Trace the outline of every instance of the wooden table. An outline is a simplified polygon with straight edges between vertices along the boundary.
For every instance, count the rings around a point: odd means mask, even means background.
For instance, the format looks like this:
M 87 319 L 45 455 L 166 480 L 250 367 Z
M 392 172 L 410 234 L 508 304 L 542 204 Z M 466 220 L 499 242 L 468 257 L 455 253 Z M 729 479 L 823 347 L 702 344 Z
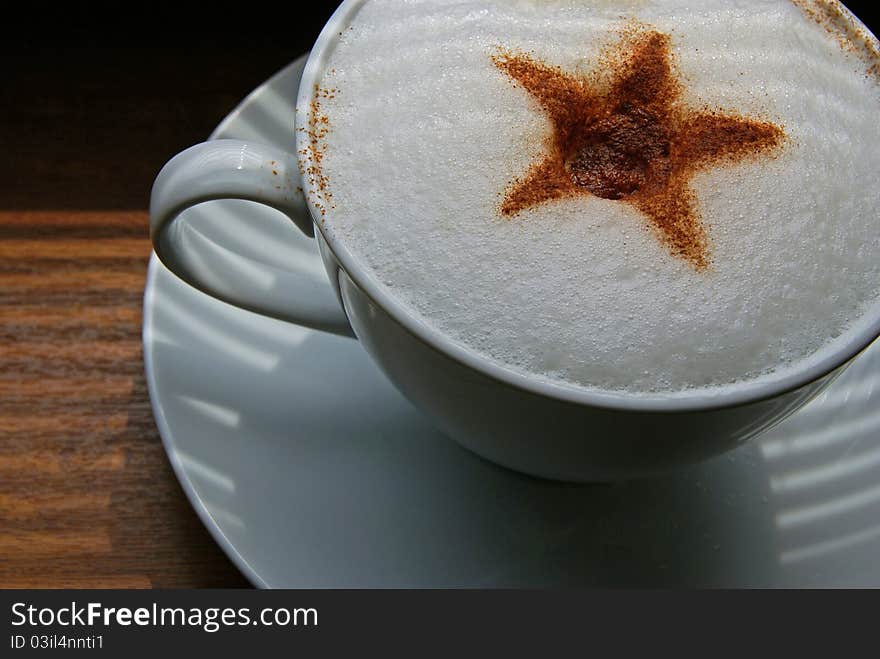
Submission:
M 176 152 L 203 139 L 246 93 L 308 48 L 333 5 L 318 3 L 293 35 L 289 23 L 266 32 L 238 24 L 208 23 L 215 34 L 200 33 L 189 23 L 157 40 L 154 34 L 135 38 L 124 32 L 93 34 L 86 18 L 71 15 L 65 28 L 35 42 L 22 35 L 0 49 L 5 79 L 0 89 L 0 304 L 0 587 L 234 587 L 248 584 L 217 547 L 189 505 L 172 472 L 158 436 L 146 390 L 141 343 L 141 304 L 149 253 L 147 204 L 151 183 L 161 165 Z

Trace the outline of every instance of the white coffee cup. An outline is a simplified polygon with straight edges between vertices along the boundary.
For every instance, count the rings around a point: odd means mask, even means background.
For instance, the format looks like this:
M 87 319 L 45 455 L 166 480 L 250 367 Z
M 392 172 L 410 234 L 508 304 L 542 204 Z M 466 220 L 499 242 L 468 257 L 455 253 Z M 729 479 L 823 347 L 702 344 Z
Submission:
M 284 320 L 357 338 L 390 379 L 451 437 L 483 457 L 516 470 L 548 478 L 577 481 L 602 481 L 640 476 L 721 453 L 772 427 L 808 402 L 839 375 L 848 363 L 880 334 L 880 317 L 874 318 L 847 343 L 823 359 L 772 382 L 763 381 L 688 397 L 640 396 L 594 392 L 541 380 L 504 368 L 464 348 L 415 317 L 360 264 L 339 239 L 321 232 L 320 211 L 314 204 L 308 177 L 300 177 L 296 155 L 265 144 L 223 139 L 196 145 L 173 157 L 158 174 L 151 195 L 151 235 L 157 255 L 176 275 L 210 295 L 244 308 Z M 323 265 L 338 296 L 339 305 L 291 298 L 282 291 L 261 289 L 250 284 L 222 253 L 194 249 L 188 242 L 185 221 L 176 222 L 182 211 L 203 201 L 235 198 L 260 202 L 283 212 L 308 236 L 314 235 Z M 325 26 L 308 58 L 297 97 L 296 128 L 307 128 L 313 93 L 325 67 L 329 50 L 363 0 L 345 0 Z M 297 150 L 307 154 L 307 130 L 296 130 Z M 249 236 L 243 233 L 235 238 L 246 244 Z

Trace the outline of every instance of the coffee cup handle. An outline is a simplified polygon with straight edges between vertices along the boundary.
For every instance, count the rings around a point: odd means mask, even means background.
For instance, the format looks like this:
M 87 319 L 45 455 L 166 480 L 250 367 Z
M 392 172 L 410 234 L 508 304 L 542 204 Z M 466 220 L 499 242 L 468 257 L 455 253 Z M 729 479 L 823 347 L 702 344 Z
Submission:
M 307 236 L 314 237 L 312 218 L 304 198 L 295 157 L 285 151 L 264 144 L 233 139 L 217 139 L 192 146 L 175 156 L 161 169 L 152 187 L 150 203 L 150 234 L 155 252 L 164 265 L 180 278 L 205 293 L 236 306 L 268 316 L 346 336 L 355 336 L 338 300 L 326 290 L 297 287 L 299 294 L 292 296 L 288 286 L 260 286 L 254 282 L 273 278 L 254 276 L 254 268 L 269 270 L 269 266 L 244 258 L 227 247 L 207 240 L 181 219 L 183 211 L 203 202 L 222 199 L 238 199 L 258 202 L 282 212 Z M 247 235 L 235 235 L 235 240 L 247 241 Z M 255 221 L 260 221 L 261 214 L 254 213 Z M 316 251 L 310 258 L 321 260 Z

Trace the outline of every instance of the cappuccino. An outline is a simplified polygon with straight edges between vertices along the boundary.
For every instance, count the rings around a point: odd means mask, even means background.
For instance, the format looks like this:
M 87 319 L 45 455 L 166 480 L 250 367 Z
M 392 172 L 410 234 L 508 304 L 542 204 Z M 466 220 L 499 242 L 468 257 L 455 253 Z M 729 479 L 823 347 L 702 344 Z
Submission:
M 637 1 L 365 0 L 333 48 L 312 103 L 305 172 L 323 230 L 339 240 L 412 314 L 462 346 L 509 369 L 566 385 L 596 390 L 669 396 L 775 378 L 822 358 L 880 311 L 880 191 L 875 181 L 880 167 L 880 81 L 876 40 L 836 3 L 825 0 L 641 0 Z

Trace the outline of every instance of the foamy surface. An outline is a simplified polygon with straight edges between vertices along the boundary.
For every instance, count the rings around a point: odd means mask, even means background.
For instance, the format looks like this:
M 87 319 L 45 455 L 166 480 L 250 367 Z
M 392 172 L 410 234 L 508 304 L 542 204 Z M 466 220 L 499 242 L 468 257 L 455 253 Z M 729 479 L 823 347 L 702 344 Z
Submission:
M 833 350 L 877 302 L 880 277 L 879 185 L 880 85 L 863 60 L 842 47 L 793 3 L 781 0 L 607 2 L 450 0 L 367 0 L 334 49 L 320 86 L 333 91 L 319 100 L 327 131 L 321 131 L 321 174 L 332 197 L 326 205 L 325 229 L 342 240 L 384 286 L 423 319 L 462 345 L 509 368 L 592 389 L 640 393 L 673 392 L 775 377 Z M 670 254 L 642 216 L 629 204 L 587 195 L 540 204 L 508 220 L 497 210 L 507 188 L 544 154 L 550 127 L 541 106 L 497 68 L 490 57 L 500 48 L 522 52 L 573 74 L 591 72 L 622 26 L 635 20 L 668 34 L 684 87 L 683 104 L 738 112 L 783 126 L 789 141 L 775 157 L 719 164 L 697 174 L 690 182 L 711 246 L 711 267 L 702 272 Z

